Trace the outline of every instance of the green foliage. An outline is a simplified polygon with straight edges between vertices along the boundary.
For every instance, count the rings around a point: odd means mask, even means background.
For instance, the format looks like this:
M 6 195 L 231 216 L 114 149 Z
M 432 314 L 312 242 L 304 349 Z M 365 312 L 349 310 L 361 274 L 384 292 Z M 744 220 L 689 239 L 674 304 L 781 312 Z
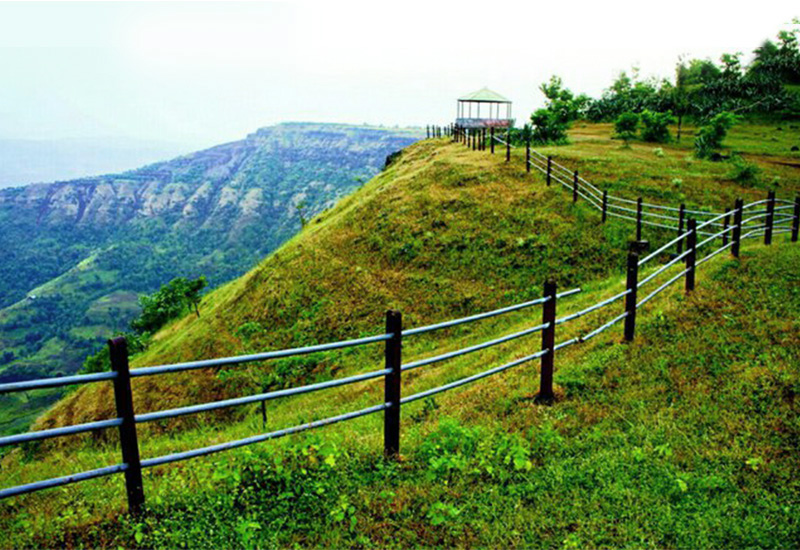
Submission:
M 533 128 L 532 139 L 534 143 L 541 144 L 562 144 L 567 142 L 567 131 L 569 128 L 569 123 L 560 119 L 559 114 L 548 109 L 537 109 L 531 116 L 531 123 Z
M 630 140 L 634 139 L 638 131 L 639 119 L 639 115 L 631 112 L 627 112 L 619 115 L 616 120 L 614 126 L 616 136 L 624 141 L 626 147 L 629 146 Z
M 744 186 L 754 186 L 759 182 L 759 178 L 761 171 L 755 163 L 749 162 L 739 155 L 733 155 L 729 162 L 730 166 L 730 170 L 728 174 L 728 178 Z
M 644 110 L 641 114 L 642 129 L 641 134 L 642 139 L 647 142 L 662 143 L 668 143 L 671 139 L 668 127 L 674 120 L 671 112 L 667 112 L 661 113 L 648 110 Z
M 179 317 L 192 310 L 199 316 L 200 293 L 208 285 L 205 276 L 192 280 L 182 277 L 176 278 L 164 285 L 156 292 L 150 295 L 142 296 L 139 301 L 142 311 L 138 318 L 131 322 L 131 327 L 137 334 L 152 334 L 170 321 Z
M 585 108 L 588 98 L 584 95 L 576 96 L 568 89 L 564 87 L 561 78 L 552 75 L 550 81 L 541 85 L 540 89 L 547 99 L 545 107 L 534 112 L 531 117 L 532 132 L 531 137 L 534 142 L 540 144 L 552 143 L 557 144 L 566 143 L 567 133 L 571 123 L 579 117 Z
M 734 114 L 730 112 L 723 112 L 716 115 L 706 124 L 697 131 L 694 144 L 695 150 L 695 154 L 698 158 L 705 159 L 711 158 L 720 149 L 729 129 L 737 123 L 738 117 Z

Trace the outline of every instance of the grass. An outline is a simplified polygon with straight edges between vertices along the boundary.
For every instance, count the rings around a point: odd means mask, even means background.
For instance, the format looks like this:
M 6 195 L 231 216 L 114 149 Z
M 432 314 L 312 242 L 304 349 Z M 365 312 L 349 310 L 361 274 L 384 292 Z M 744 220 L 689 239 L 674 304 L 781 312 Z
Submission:
M 529 365 L 404 408 L 401 464 L 388 466 L 378 459 L 382 427 L 379 415 L 262 445 L 146 472 L 148 513 L 138 521 L 117 515 L 125 506 L 120 478 L 97 480 L 0 503 L 0 522 L 10 545 L 122 546 L 380 546 L 493 545 L 682 547 L 689 546 L 790 546 L 797 542 L 793 482 L 783 483 L 796 465 L 794 389 L 797 383 L 797 251 L 781 237 L 771 251 L 749 244 L 741 264 L 722 258 L 703 265 L 696 295 L 686 299 L 676 287 L 650 303 L 640 319 L 640 338 L 631 346 L 618 345 L 620 327 L 587 344 L 558 353 L 558 404 L 550 409 L 532 405 L 537 366 Z M 561 288 L 580 284 L 585 292 L 561 302 L 560 312 L 574 311 L 620 290 L 628 225 L 613 222 L 601 227 L 597 214 L 582 203 L 572 206 L 565 195 L 512 164 L 444 142 L 425 142 L 406 150 L 401 161 L 320 218 L 251 273 L 206 297 L 200 319 L 187 318 L 166 329 L 137 365 L 310 343 L 382 331 L 382 309 L 400 307 L 409 327 L 539 296 L 544 278 L 556 271 Z M 138 380 L 135 392 L 139 412 L 370 371 L 381 362 L 380 346 L 274 362 L 269 365 Z M 383 398 L 380 383 L 373 382 L 268 403 L 266 428 L 256 406 L 140 427 L 142 455 L 148 457 L 246 436 L 375 404 Z M 114 432 L 26 447 L 2 459 L 4 486 L 119 462 Z M 538 350 L 537 335 L 406 374 L 404 394 L 433 387 Z M 407 341 L 403 354 L 409 361 L 535 325 L 541 314 L 536 309 Z M 620 150 L 596 128 L 596 137 L 575 135 L 575 144 L 554 149 L 589 177 L 597 164 L 579 157 L 583 146 L 616 155 L 619 174 L 642 169 L 642 189 L 659 189 L 660 164 L 676 153 L 666 146 L 664 157 Z M 90 420 L 113 414 L 109 389 L 100 385 L 73 392 L 39 426 Z M 686 191 L 699 201 L 713 181 L 716 164 L 701 162 Z M 584 332 L 606 316 L 599 314 L 562 327 L 558 340 Z M 752 408 L 745 393 L 757 386 L 759 409 Z M 728 193 L 747 192 L 733 182 L 723 182 Z M 666 235 L 654 232 L 646 236 L 657 242 Z
M 403 409 L 402 461 L 394 466 L 380 460 L 381 418 L 373 417 L 147 473 L 148 510 L 140 519 L 106 515 L 122 506 L 121 480 L 102 480 L 13 501 L 3 516 L 14 544 L 168 547 L 358 546 L 367 547 L 448 546 L 639 547 L 792 547 L 800 540 L 797 498 L 797 439 L 800 434 L 796 396 L 800 387 L 800 325 L 796 313 L 800 305 L 799 248 L 781 243 L 770 249 L 752 246 L 745 251 L 741 262 L 722 258 L 705 265 L 695 294 L 684 298 L 679 288 L 649 305 L 640 317 L 639 336 L 633 344 L 619 344 L 619 331 L 558 355 L 556 382 L 560 400 L 552 407 L 536 407 L 530 399 L 536 386 L 536 366 L 526 366 Z M 514 355 L 506 350 L 472 363 L 460 362 L 422 370 L 438 384 Z M 356 408 L 379 399 L 379 392 L 361 390 L 336 392 L 334 405 Z M 306 398 L 267 411 L 271 423 L 281 424 L 311 401 Z M 111 444 L 71 452 L 78 462 L 90 454 L 112 462 L 119 451 Z M 203 429 L 172 437 L 171 446 L 210 434 Z M 216 435 L 222 439 L 236 436 L 231 427 Z M 145 445 L 147 457 L 155 450 L 152 443 Z M 411 387 L 428 386 L 419 378 Z

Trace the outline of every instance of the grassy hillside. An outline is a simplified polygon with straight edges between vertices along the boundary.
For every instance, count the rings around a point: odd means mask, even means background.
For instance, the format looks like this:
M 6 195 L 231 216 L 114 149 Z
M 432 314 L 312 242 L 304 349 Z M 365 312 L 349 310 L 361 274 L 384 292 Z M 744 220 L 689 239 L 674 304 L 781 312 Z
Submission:
M 539 184 L 520 169 L 449 143 L 430 141 L 407 148 L 402 159 L 357 192 L 311 222 L 303 232 L 245 276 L 211 294 L 201 303 L 201 318 L 186 318 L 161 332 L 150 350 L 135 360 L 136 366 L 328 341 L 381 332 L 386 308 L 402 310 L 407 327 L 538 297 L 546 277 L 557 272 L 562 286 L 581 284 L 618 271 L 630 229 L 618 223 L 600 227 L 598 218 L 583 205 L 565 207 L 563 194 Z M 137 381 L 137 408 L 142 411 L 208 398 L 293 384 L 306 379 L 323 379 L 342 373 L 360 360 L 375 361 L 382 351 L 375 348 L 317 357 L 288 360 L 254 368 L 236 368 Z M 57 407 L 40 426 L 112 413 L 110 387 L 85 387 Z
M 0 503 L 0 522 L 13 543 L 168 546 L 352 545 L 370 546 L 543 544 L 547 546 L 713 546 L 797 540 L 790 476 L 796 431 L 798 252 L 781 237 L 771 251 L 748 244 L 741 267 L 723 256 L 703 266 L 696 295 L 685 300 L 677 288 L 650 304 L 641 318 L 641 337 L 631 346 L 618 345 L 621 328 L 587 344 L 557 354 L 559 404 L 551 408 L 536 407 L 529 401 L 538 384 L 535 363 L 404 409 L 402 437 L 403 460 L 398 467 L 380 462 L 381 420 L 378 416 L 214 457 L 146 471 L 145 486 L 151 508 L 142 520 L 104 519 L 124 508 L 121 479 L 104 479 Z M 561 287 L 582 286 L 585 292 L 561 303 L 564 314 L 619 291 L 630 226 L 612 221 L 603 227 L 596 212 L 582 203 L 572 206 L 561 191 L 524 172 L 518 159 L 511 163 L 443 141 L 416 143 L 390 168 L 312 223 L 250 273 L 206 296 L 199 319 L 188 317 L 162 330 L 150 351 L 135 359 L 135 366 L 313 343 L 381 332 L 386 307 L 401 309 L 408 327 L 538 297 L 545 277 L 555 273 Z M 135 381 L 136 410 L 141 412 L 365 372 L 380 365 L 382 350 L 378 346 L 240 367 Z M 257 406 L 181 419 L 170 424 L 140 426 L 142 456 L 149 457 L 246 436 L 371 405 L 383 399 L 381 383 L 368 383 L 268 403 L 266 426 Z M 114 432 L 13 451 L 2 460 L 4 487 L 119 461 Z M 405 395 L 436 386 L 539 349 L 536 336 L 404 375 Z M 405 342 L 406 361 L 429 356 L 538 324 L 538 309 Z M 666 148 L 664 157 L 601 138 L 597 129 L 595 153 L 615 155 L 607 177 L 638 167 L 647 188 L 667 187 L 672 175 L 659 164 L 676 161 L 681 148 Z M 114 414 L 110 387 L 99 385 L 76 390 L 38 423 L 42 427 L 93 420 Z M 715 208 L 727 204 L 725 195 L 749 192 L 734 182 L 714 180 L 718 164 L 685 159 L 688 204 L 699 205 L 713 184 L 725 191 L 711 195 Z M 553 149 L 591 178 L 591 161 L 582 160 L 579 129 L 573 145 Z M 558 340 L 577 334 L 607 317 L 590 316 L 560 331 Z M 647 232 L 656 243 L 667 235 Z M 761 350 L 762 339 L 776 345 Z
M 530 399 L 536 387 L 536 365 L 529 365 L 404 408 L 401 463 L 394 465 L 380 461 L 381 418 L 372 417 L 146 474 L 149 508 L 142 518 L 106 518 L 107 511 L 123 507 L 121 479 L 93 482 L 4 504 L 0 521 L 12 545 L 25 542 L 65 545 L 164 547 L 193 546 L 255 547 L 301 545 L 380 547 L 436 546 L 649 547 L 794 547 L 800 540 L 797 499 L 800 369 L 800 273 L 800 248 L 781 242 L 770 249 L 752 246 L 744 251 L 741 263 L 724 257 L 703 266 L 696 294 L 686 299 L 678 288 L 649 306 L 640 318 L 639 336 L 632 345 L 620 344 L 618 332 L 558 354 L 556 382 L 560 400 L 551 408 L 535 406 Z M 456 378 L 519 354 L 519 345 L 472 361 L 460 361 L 427 371 L 410 384 L 409 392 Z M 322 407 L 348 409 L 379 401 L 380 391 L 360 387 L 323 400 Z M 72 467 L 117 459 L 113 445 L 70 451 Z M 146 456 L 197 443 L 197 437 L 212 435 L 208 428 L 147 448 Z M 269 408 L 269 422 L 284 425 L 297 410 L 314 402 L 303 399 Z M 493 329 L 508 332 L 531 322 L 517 318 Z M 37 463 L 36 475 L 51 474 L 56 463 Z M 217 434 L 221 440 L 243 435 L 229 429 Z M 247 428 L 257 431 L 260 423 L 254 417 Z

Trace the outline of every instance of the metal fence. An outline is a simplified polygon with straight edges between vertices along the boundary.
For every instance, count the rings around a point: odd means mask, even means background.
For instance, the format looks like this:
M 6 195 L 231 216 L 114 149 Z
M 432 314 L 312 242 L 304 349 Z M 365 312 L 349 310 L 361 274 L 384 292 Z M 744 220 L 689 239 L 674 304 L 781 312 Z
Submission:
M 384 455 L 389 458 L 396 457 L 400 449 L 401 407 L 418 400 L 471 383 L 538 359 L 540 363 L 540 379 L 537 400 L 546 403 L 554 401 L 553 376 L 556 352 L 566 347 L 586 342 L 624 320 L 624 340 L 634 340 L 637 310 L 683 277 L 687 293 L 694 290 L 696 267 L 728 249 L 738 258 L 741 240 L 763 234 L 768 245 L 775 233 L 791 231 L 793 243 L 797 241 L 800 201 L 794 202 L 791 228 L 776 222 L 779 208 L 772 193 L 767 200 L 744 205 L 740 199 L 732 210 L 714 214 L 702 223 L 690 217 L 677 237 L 641 259 L 638 240 L 628 254 L 625 290 L 576 312 L 557 318 L 557 306 L 560 300 L 581 291 L 574 289 L 559 293 L 555 282 L 546 281 L 542 297 L 491 311 L 421 327 L 404 329 L 400 311 L 387 311 L 385 331 L 381 334 L 343 341 L 255 354 L 129 369 L 126 339 L 118 338 L 109 341 L 112 372 L 107 372 L 0 384 L 0 394 L 28 390 L 108 382 L 113 384 L 117 415 L 111 419 L 25 433 L 0 438 L 0 447 L 114 428 L 120 431 L 121 463 L 37 482 L 0 489 L 1 499 L 123 472 L 130 511 L 137 512 L 144 502 L 143 469 L 229 450 L 300 432 L 381 412 L 384 417 Z M 229 366 L 380 343 L 384 345 L 385 361 L 382 369 L 314 384 L 242 397 L 139 414 L 134 412 L 131 379 L 143 376 L 154 376 L 203 368 Z M 380 378 L 384 381 L 384 400 L 372 406 L 323 419 L 227 442 L 156 457 L 141 459 L 137 433 L 138 424 L 250 404 L 338 387 Z M 403 363 L 402 346 L 404 339 L 529 308 L 541 305 L 542 322 L 535 326 L 454 351 Z M 441 386 L 406 396 L 401 395 L 403 373 L 491 347 L 541 332 L 541 346 L 536 352 Z M 584 334 L 555 343 L 557 328 L 591 313 L 604 310 L 624 298 L 623 311 L 601 321 L 599 325 Z M 640 280 L 639 270 L 678 243 L 685 243 L 685 249 Z M 638 290 L 654 281 L 680 262 L 685 268 L 639 299 Z M 574 182 L 570 190 L 588 198 L 596 189 L 585 181 L 582 191 Z M 466 137 L 456 127 L 441 131 L 461 141 Z M 555 163 L 548 159 L 545 173 L 558 180 L 561 176 L 553 171 Z M 709 250 L 718 239 L 722 244 L 698 260 L 698 252 Z M 503 141 L 509 156 L 511 141 Z M 698 235 L 709 235 L 699 243 Z M 562 185 L 570 187 L 569 181 L 561 181 Z M 721 222 L 723 229 L 714 232 Z M 529 156 L 529 165 L 536 165 Z

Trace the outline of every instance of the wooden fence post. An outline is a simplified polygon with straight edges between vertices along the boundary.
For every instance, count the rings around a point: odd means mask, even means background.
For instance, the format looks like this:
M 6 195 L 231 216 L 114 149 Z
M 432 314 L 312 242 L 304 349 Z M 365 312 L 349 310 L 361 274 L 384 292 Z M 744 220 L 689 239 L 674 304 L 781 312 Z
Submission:
M 482 127 L 481 132 L 481 151 L 485 151 L 486 149 L 486 129 Z
M 548 156 L 547 159 L 547 164 L 546 185 L 550 186 L 551 182 L 552 166 L 552 156 Z
M 685 221 L 685 204 L 681 202 L 679 210 L 679 219 L 678 234 L 679 236 L 684 233 Z M 677 254 L 681 254 L 683 252 L 684 238 L 680 238 L 677 244 Z
M 540 385 L 539 392 L 536 396 L 535 400 L 540 403 L 547 404 L 552 403 L 554 399 L 553 383 L 556 309 L 557 303 L 557 283 L 552 280 L 547 280 L 544 285 L 544 292 L 543 296 L 549 299 L 542 305 L 542 324 L 547 324 L 547 327 L 542 330 L 542 351 L 547 350 L 541 357 L 540 362 Z
M 494 155 L 495 153 L 495 128 L 491 126 L 490 133 L 490 146 L 491 154 Z
M 797 196 L 795 200 L 793 213 L 794 215 L 792 229 L 791 238 L 791 242 L 798 242 L 798 234 L 800 231 L 800 196 Z
M 510 129 L 509 129 L 506 135 L 506 162 L 510 162 L 511 140 L 510 133 Z
M 143 488 L 142 471 L 138 445 L 128 359 L 127 343 L 125 337 L 118 337 L 108 341 L 110 358 L 112 370 L 118 374 L 113 381 L 117 417 L 122 419 L 122 423 L 119 428 L 119 435 L 123 462 L 128 465 L 124 473 L 129 510 L 130 514 L 138 514 L 145 500 Z
M 722 238 L 722 246 L 727 246 L 729 241 L 730 218 L 730 214 L 726 214 L 723 221 L 723 228 L 724 232 Z
M 639 256 L 637 251 L 638 247 L 638 243 L 631 243 L 627 259 L 626 280 L 626 289 L 625 310 L 627 314 L 625 318 L 624 329 L 624 337 L 625 341 L 632 341 L 635 336 L 636 312 L 638 277 L 638 266 Z
M 399 455 L 401 382 L 402 352 L 402 316 L 399 311 L 389 310 L 386 314 L 386 333 L 393 335 L 391 339 L 387 340 L 385 346 L 385 368 L 392 371 L 385 376 L 385 403 L 392 403 L 385 409 L 384 418 L 384 457 L 389 458 L 395 458 Z
M 577 202 L 578 198 L 578 172 L 579 171 L 575 170 L 573 176 L 573 203 Z
M 526 139 L 526 173 L 530 173 L 531 168 L 531 164 L 530 160 L 531 156 L 530 143 L 530 137 L 529 135 Z
M 602 223 L 605 223 L 607 218 L 608 195 L 608 194 L 607 190 L 604 190 L 603 194 L 602 205 Z
M 775 191 L 771 189 L 768 193 L 766 224 L 764 239 L 764 245 L 770 245 L 772 241 L 774 222 L 775 198 Z
M 693 291 L 695 287 L 695 280 L 697 245 L 697 221 L 694 219 L 689 219 L 687 223 L 687 230 L 689 233 L 687 236 L 687 254 L 685 264 L 687 269 L 685 279 L 685 289 L 687 293 Z
M 636 230 L 636 242 L 641 241 L 642 237 L 642 217 L 643 213 L 642 210 L 643 206 L 641 197 L 639 197 L 637 201 L 637 207 Z
M 740 198 L 735 201 L 734 222 L 733 233 L 732 256 L 739 259 L 740 253 L 741 236 L 742 228 L 743 206 L 743 200 Z

